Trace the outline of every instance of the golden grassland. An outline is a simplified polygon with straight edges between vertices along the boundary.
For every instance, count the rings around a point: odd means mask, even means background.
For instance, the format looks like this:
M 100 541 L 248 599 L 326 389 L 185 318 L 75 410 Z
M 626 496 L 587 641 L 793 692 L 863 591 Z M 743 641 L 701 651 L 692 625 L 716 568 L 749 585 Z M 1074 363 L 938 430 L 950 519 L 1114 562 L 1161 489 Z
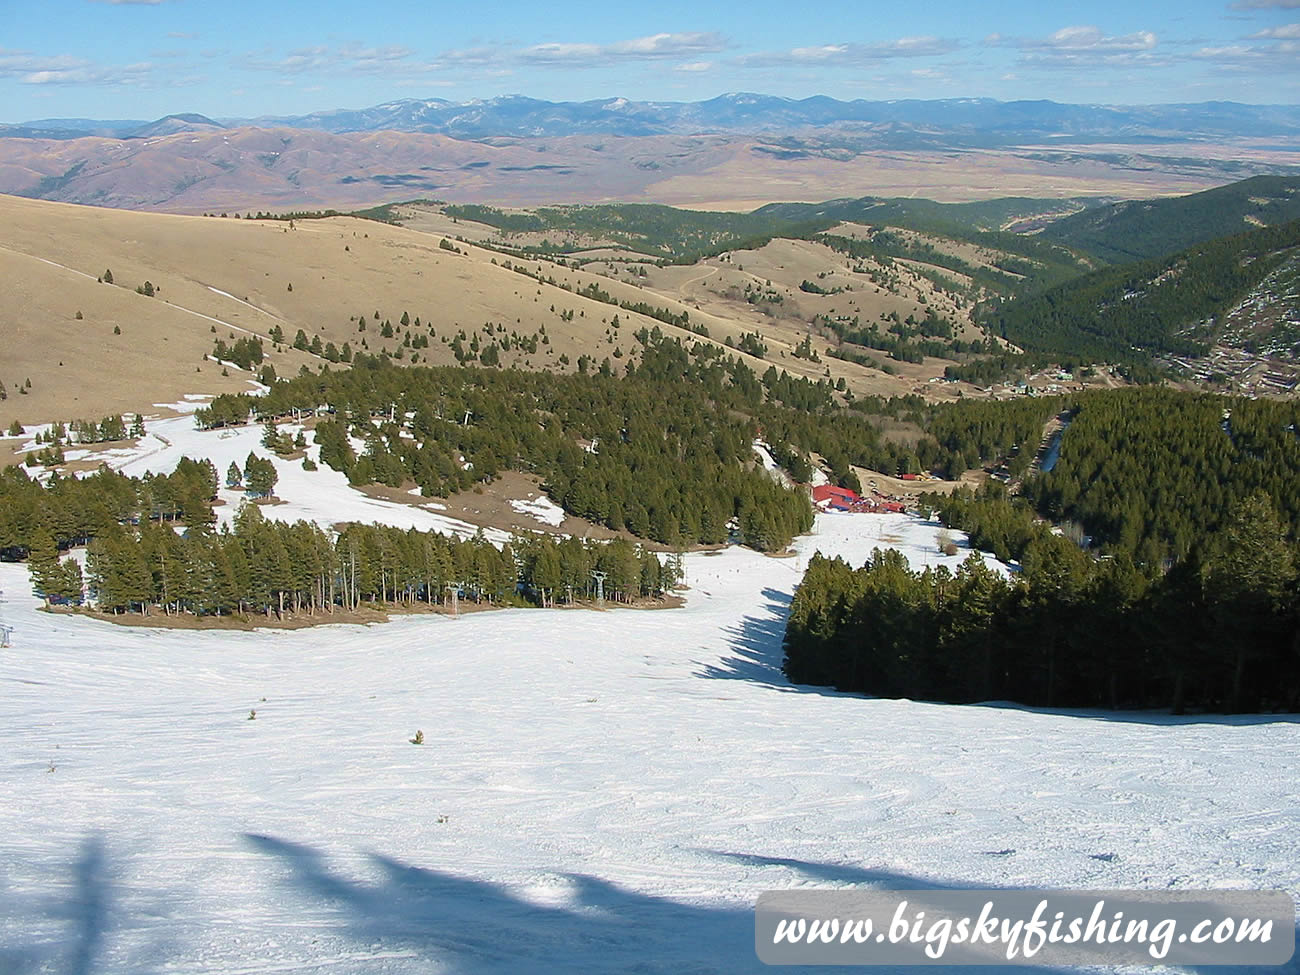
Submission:
M 157 412 L 153 404 L 175 402 L 185 395 L 249 389 L 250 374 L 204 358 L 217 340 L 259 335 L 280 376 L 321 367 L 323 359 L 285 346 L 273 349 L 269 335 L 279 325 L 289 343 L 298 332 L 359 351 L 401 350 L 403 312 L 436 331 L 419 362 L 444 365 L 456 361 L 445 339 L 492 323 L 526 336 L 545 328 L 549 341 L 534 352 L 503 353 L 502 365 L 571 372 L 582 354 L 617 365 L 637 348 L 632 332 L 644 326 L 696 341 L 690 333 L 573 293 L 593 283 L 615 298 L 689 313 L 719 344 L 757 329 L 770 349 L 765 360 L 750 361 L 760 371 L 773 363 L 795 375 L 843 377 L 855 394 L 905 392 L 926 386 L 947 363 L 897 364 L 899 376 L 825 357 L 826 340 L 813 339 L 824 360 L 818 364 L 792 356 L 815 313 L 846 312 L 870 321 L 883 313 L 923 313 L 922 297 L 941 310 L 957 312 L 923 278 L 907 279 L 896 294 L 878 291 L 853 274 L 840 256 L 808 242 L 777 240 L 758 251 L 738 252 L 691 267 L 648 268 L 646 278 L 601 265 L 581 271 L 538 260 L 513 262 L 557 281 L 547 285 L 500 266 L 508 257 L 461 242 L 458 254 L 440 247 L 445 235 L 347 217 L 289 222 L 145 213 L 0 196 L 0 220 L 6 228 L 0 261 L 8 298 L 0 307 L 0 376 L 8 395 L 0 404 L 0 424 L 97 417 L 123 411 Z M 746 283 L 767 288 L 769 280 L 786 298 L 772 316 L 736 297 Z M 835 296 L 804 295 L 797 283 L 824 271 L 854 290 Z M 378 329 L 385 318 L 398 330 L 393 340 L 381 340 Z M 147 280 L 157 290 L 153 298 L 136 292 Z M 491 236 L 460 221 L 455 229 Z M 113 285 L 96 281 L 111 269 Z M 622 328 L 610 328 L 616 313 Z

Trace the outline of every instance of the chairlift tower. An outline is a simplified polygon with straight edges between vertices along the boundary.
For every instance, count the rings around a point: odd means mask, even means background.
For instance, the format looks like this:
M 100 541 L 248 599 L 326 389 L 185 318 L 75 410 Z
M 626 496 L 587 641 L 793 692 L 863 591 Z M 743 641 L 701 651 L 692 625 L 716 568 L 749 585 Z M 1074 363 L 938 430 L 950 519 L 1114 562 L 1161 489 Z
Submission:
M 597 604 L 600 608 L 604 606 L 604 596 L 603 585 L 608 573 L 601 571 L 592 571 L 591 574 L 596 583 L 597 595 Z

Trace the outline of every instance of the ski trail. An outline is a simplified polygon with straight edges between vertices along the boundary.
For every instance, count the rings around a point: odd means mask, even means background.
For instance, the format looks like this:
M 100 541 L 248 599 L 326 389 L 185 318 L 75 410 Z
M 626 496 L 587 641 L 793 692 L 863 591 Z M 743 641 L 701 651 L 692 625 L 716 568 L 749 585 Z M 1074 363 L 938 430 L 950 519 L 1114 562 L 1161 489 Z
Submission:
M 205 285 L 209 291 L 221 296 L 228 298 L 276 321 L 289 326 L 291 323 L 287 320 L 255 305 L 248 301 L 241 299 L 230 293 L 209 285 Z
M 163 301 L 171 307 L 209 322 L 271 342 L 269 335 L 255 330 L 243 327 L 216 317 L 211 316 L 166 299 L 154 299 Z M 10 247 L 0 245 L 0 249 L 16 255 L 28 258 L 71 273 L 93 281 L 100 281 L 96 276 L 62 264 Z M 229 294 L 206 285 L 209 290 L 245 305 L 281 323 L 290 324 L 289 322 Z
M 87 273 L 32 254 L 2 245 L 0 245 L 0 249 L 16 255 L 28 258 L 64 270 L 91 280 L 100 281 L 96 276 Z

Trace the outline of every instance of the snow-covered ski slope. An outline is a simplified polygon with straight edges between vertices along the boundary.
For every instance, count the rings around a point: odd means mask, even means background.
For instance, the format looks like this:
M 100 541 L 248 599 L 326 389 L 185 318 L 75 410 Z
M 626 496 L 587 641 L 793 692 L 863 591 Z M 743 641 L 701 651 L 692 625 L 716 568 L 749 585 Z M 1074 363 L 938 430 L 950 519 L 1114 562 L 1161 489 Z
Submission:
M 667 611 L 525 610 L 255 633 L 139 629 L 39 612 L 22 566 L 0 565 L 1 617 L 16 630 L 0 665 L 0 971 L 250 973 L 764 972 L 753 951 L 752 905 L 761 891 L 797 887 L 1233 887 L 1297 889 L 1300 870 L 1300 727 L 1291 719 L 1046 712 L 999 706 L 958 707 L 856 697 L 787 685 L 779 671 L 783 615 L 806 560 L 816 548 L 861 561 L 875 545 L 895 545 L 916 562 L 958 562 L 935 553 L 936 526 L 902 516 L 822 515 L 794 558 L 770 559 L 742 549 L 688 556 L 688 605 Z

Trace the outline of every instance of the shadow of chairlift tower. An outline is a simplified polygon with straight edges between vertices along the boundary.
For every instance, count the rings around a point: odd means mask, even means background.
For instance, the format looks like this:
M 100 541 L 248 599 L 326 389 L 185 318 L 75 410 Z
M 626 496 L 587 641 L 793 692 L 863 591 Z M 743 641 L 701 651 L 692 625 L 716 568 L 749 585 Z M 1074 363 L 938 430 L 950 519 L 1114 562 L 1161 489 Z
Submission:
M 14 631 L 14 627 L 5 622 L 3 613 L 4 595 L 3 590 L 0 590 L 0 649 L 7 648 L 11 646 L 12 635 Z

